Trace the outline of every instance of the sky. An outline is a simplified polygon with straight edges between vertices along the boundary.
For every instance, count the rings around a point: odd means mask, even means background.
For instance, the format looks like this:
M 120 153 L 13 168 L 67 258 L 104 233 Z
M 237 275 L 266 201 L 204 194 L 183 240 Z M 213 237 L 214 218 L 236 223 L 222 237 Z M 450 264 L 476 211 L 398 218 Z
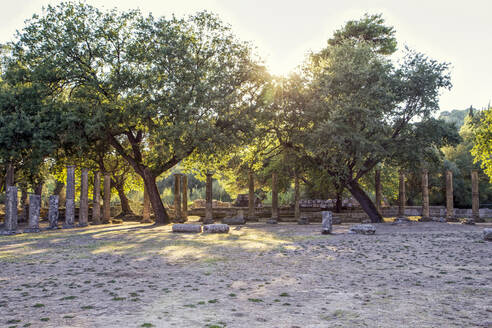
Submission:
M 464 109 L 471 105 L 477 108 L 483 108 L 492 102 L 492 0 L 486 0 L 414 0 L 410 1 L 394 0 L 228 0 L 87 0 L 85 1 L 99 8 L 111 9 L 115 7 L 121 9 L 139 8 L 144 13 L 151 12 L 154 16 L 189 15 L 201 10 L 207 10 L 218 14 L 224 22 L 230 24 L 239 39 L 251 42 L 269 70 L 275 74 L 288 74 L 303 62 L 309 52 L 323 48 L 333 32 L 341 27 L 349 20 L 359 19 L 366 13 L 373 14 L 382 13 L 388 25 L 394 26 L 399 48 L 409 47 L 425 54 L 434 59 L 450 63 L 453 88 L 449 91 L 443 91 L 440 98 L 440 110 Z M 22 29 L 25 19 L 29 18 L 35 13 L 40 13 L 43 6 L 60 2 L 56 0 L 0 0 L 2 7 L 0 14 L 0 43 L 12 40 L 16 30 Z

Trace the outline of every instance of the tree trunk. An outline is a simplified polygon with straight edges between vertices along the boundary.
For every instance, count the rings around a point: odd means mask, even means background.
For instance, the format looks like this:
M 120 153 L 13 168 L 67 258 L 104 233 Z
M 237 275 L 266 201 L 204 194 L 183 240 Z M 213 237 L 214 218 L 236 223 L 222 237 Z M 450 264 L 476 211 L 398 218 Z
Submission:
M 336 197 L 335 212 L 337 213 L 341 213 L 342 209 L 342 194 L 341 192 L 337 192 Z
M 36 195 L 40 195 L 41 196 L 43 188 L 43 183 L 40 183 L 36 185 L 34 191 L 34 192 Z
M 356 181 L 351 181 L 347 186 L 348 189 L 354 197 L 357 200 L 364 211 L 369 217 L 372 223 L 378 223 L 383 222 L 382 216 L 378 211 L 375 205 Z
M 124 189 L 122 185 L 116 185 L 114 186 L 118 193 L 119 199 L 120 197 L 121 208 L 122 214 L 127 215 L 134 215 L 134 214 L 129 204 L 129 201 L 126 195 L 125 194 Z
M 55 187 L 53 193 L 53 195 L 59 195 L 61 192 L 64 186 L 64 183 L 60 181 L 56 181 L 55 183 Z
M 162 202 L 156 183 L 156 178 L 152 172 L 147 168 L 145 168 L 143 173 L 144 173 L 142 177 L 144 181 L 145 186 L 147 189 L 149 197 L 155 217 L 155 225 L 167 224 L 171 223 L 170 222 L 170 218 L 165 209 Z

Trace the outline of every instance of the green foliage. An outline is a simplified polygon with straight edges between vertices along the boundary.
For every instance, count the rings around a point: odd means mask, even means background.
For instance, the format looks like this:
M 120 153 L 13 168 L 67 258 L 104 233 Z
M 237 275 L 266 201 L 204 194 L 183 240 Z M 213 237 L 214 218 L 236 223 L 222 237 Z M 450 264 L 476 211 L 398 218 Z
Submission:
M 474 144 L 473 148 L 471 152 L 474 157 L 474 163 L 479 163 L 489 177 L 492 183 L 492 108 L 483 111 L 478 114 L 475 120 L 473 135 L 474 140 Z

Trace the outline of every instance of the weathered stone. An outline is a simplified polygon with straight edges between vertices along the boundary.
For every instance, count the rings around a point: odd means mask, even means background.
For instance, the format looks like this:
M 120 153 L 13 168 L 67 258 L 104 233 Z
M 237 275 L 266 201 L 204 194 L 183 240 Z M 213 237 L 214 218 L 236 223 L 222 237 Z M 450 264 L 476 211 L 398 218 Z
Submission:
M 485 228 L 483 231 L 483 236 L 484 240 L 491 241 L 492 241 L 492 228 Z
M 328 211 L 322 211 L 322 234 L 331 234 L 332 230 L 332 223 L 333 221 L 332 212 Z
M 28 228 L 23 231 L 26 232 L 40 232 L 39 225 L 40 212 L 41 202 L 41 196 L 39 195 L 31 194 L 29 198 L 29 215 Z
M 454 213 L 453 192 L 453 176 L 452 171 L 448 170 L 447 172 L 446 170 L 446 220 L 449 221 L 453 221 L 454 219 Z
M 101 224 L 101 220 L 100 195 L 100 187 L 101 173 L 97 170 L 94 174 L 93 194 L 93 198 L 92 219 L 92 223 L 93 225 L 97 225 Z
M 204 224 L 209 224 L 213 223 L 212 202 L 212 174 L 207 172 L 206 177 L 206 198 L 205 213 L 205 217 L 203 221 Z
M 180 186 L 181 182 L 181 174 L 178 173 L 174 175 L 174 211 L 175 215 L 174 220 L 176 222 L 183 223 L 182 219 L 181 206 L 181 190 Z
M 358 224 L 360 225 L 355 225 L 350 227 L 349 233 L 356 234 L 375 234 L 376 230 L 376 228 L 374 225 L 368 224 Z
M 399 194 L 398 201 L 399 199 L 398 213 L 398 217 L 400 217 L 401 218 L 405 216 L 406 198 L 405 177 L 404 173 L 400 170 L 399 177 Z
M 202 231 L 202 226 L 199 224 L 173 224 L 172 228 L 172 232 L 179 233 L 201 233 Z
M 279 217 L 278 202 L 278 190 L 277 173 L 275 172 L 273 173 L 272 174 L 272 205 L 271 218 L 267 220 L 267 223 L 272 224 L 277 224 L 278 222 Z
M 65 228 L 73 228 L 75 219 L 75 166 L 70 164 L 67 168 L 66 192 L 66 199 L 65 222 L 63 226 Z
M 228 233 L 229 231 L 229 226 L 226 224 L 208 224 L 203 226 L 203 232 L 206 233 Z
M 111 177 L 110 173 L 104 173 L 103 188 L 103 216 L 102 223 L 105 224 L 109 224 L 111 219 L 110 207 L 111 193 Z
M 188 178 L 186 174 L 183 174 L 181 179 L 181 183 L 182 203 L 182 214 L 181 212 L 183 222 L 186 222 L 188 219 L 188 194 L 187 196 L 188 188 Z
M 300 225 L 308 225 L 310 222 L 308 217 L 304 215 L 301 215 L 298 221 L 296 222 Z
M 88 225 L 88 209 L 89 211 L 88 202 L 88 169 L 82 167 L 81 172 L 81 182 L 80 197 L 79 220 L 79 227 L 84 227 Z
M 6 195 L 5 218 L 5 229 L 6 233 L 15 232 L 17 228 L 18 224 L 18 216 L 17 209 L 18 197 L 17 195 L 18 191 L 17 187 L 13 186 L 8 186 L 7 189 Z
M 483 221 L 480 219 L 479 210 L 479 184 L 478 171 L 476 170 L 472 170 L 471 174 L 472 186 L 472 218 L 478 222 L 479 222 Z
M 445 223 L 447 222 L 445 218 L 443 217 L 438 217 L 430 219 L 434 222 Z
M 422 215 L 419 221 L 430 221 L 430 214 L 429 199 L 428 178 L 428 172 L 427 170 L 423 170 L 422 175 Z
M 59 206 L 59 196 L 57 195 L 51 195 L 49 198 L 49 211 L 48 215 L 49 223 L 49 228 L 47 229 L 58 229 Z

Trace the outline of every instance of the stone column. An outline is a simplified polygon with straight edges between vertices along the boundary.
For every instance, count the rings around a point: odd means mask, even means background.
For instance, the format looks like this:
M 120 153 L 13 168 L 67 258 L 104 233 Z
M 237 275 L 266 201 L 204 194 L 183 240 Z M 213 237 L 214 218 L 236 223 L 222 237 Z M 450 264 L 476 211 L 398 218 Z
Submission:
M 454 213 L 453 192 L 453 176 L 452 171 L 448 170 L 447 172 L 446 170 L 446 220 L 449 221 L 453 221 L 454 219 Z
M 8 186 L 6 190 L 6 195 L 5 218 L 5 229 L 7 233 L 12 233 L 16 231 L 18 223 L 18 215 L 17 211 L 18 195 L 17 196 L 18 191 L 17 187 L 13 186 Z
M 403 172 L 404 171 L 400 171 L 399 176 L 399 198 L 398 217 L 400 218 L 404 218 L 405 216 L 406 195 L 405 186 L 405 176 Z
M 92 219 L 92 223 L 93 225 L 97 225 L 101 224 L 101 220 L 100 201 L 100 190 L 101 174 L 98 170 L 94 172 L 93 194 L 93 198 Z
M 278 188 L 277 173 L 276 172 L 272 173 L 272 205 L 271 218 L 266 222 L 271 224 L 275 224 L 277 223 L 279 218 L 278 203 Z
M 381 180 L 380 181 L 381 170 L 377 169 L 375 171 L 375 196 L 376 208 L 381 215 L 382 213 L 382 206 L 381 208 L 382 199 Z
M 207 172 L 206 177 L 206 195 L 205 214 L 205 218 L 203 222 L 205 224 L 209 224 L 213 223 L 212 202 L 212 174 Z
M 105 224 L 109 224 L 110 222 L 111 216 L 110 211 L 111 189 L 111 177 L 110 173 L 104 173 L 103 190 L 103 218 L 102 223 Z
M 150 218 L 151 206 L 150 199 L 148 194 L 147 189 L 144 184 L 144 192 L 143 211 L 142 215 L 143 217 L 141 223 L 152 223 L 152 221 Z
M 174 177 L 174 203 L 175 219 L 174 217 L 175 222 L 181 222 L 181 194 L 180 186 L 181 178 L 181 174 L 175 174 Z
M 79 220 L 79 227 L 84 227 L 88 225 L 88 169 L 86 168 L 82 168 L 81 171 L 81 186 L 80 197 Z
M 429 198 L 428 177 L 428 172 L 425 168 L 422 173 L 422 215 L 420 221 L 430 221 L 430 215 Z
M 63 226 L 65 228 L 73 228 L 75 219 L 75 166 L 70 164 L 67 168 L 66 196 L 65 222 Z
M 254 182 L 254 174 L 252 170 L 251 169 L 248 173 L 248 215 L 247 220 L 250 221 L 259 221 L 256 217 L 255 208 L 255 203 Z
M 472 170 L 471 174 L 472 186 L 472 216 L 473 220 L 477 221 L 481 221 L 479 213 L 479 186 L 478 171 L 476 170 Z
M 187 221 L 188 213 L 188 200 L 187 193 L 188 187 L 187 182 L 188 184 L 188 179 L 186 174 L 183 174 L 182 177 L 181 185 L 182 197 L 182 211 L 181 215 L 182 215 L 183 222 Z
M 49 223 L 49 228 L 47 229 L 58 229 L 59 206 L 59 196 L 57 195 L 51 195 L 49 198 L 49 211 L 48 215 Z
M 299 183 L 299 179 L 297 175 L 296 174 L 294 181 L 294 195 L 295 207 L 294 209 L 295 219 L 298 223 L 300 219 L 300 198 Z
M 29 197 L 29 215 L 28 228 L 23 231 L 26 232 L 40 232 L 39 225 L 40 212 L 41 202 L 41 195 L 31 194 Z

